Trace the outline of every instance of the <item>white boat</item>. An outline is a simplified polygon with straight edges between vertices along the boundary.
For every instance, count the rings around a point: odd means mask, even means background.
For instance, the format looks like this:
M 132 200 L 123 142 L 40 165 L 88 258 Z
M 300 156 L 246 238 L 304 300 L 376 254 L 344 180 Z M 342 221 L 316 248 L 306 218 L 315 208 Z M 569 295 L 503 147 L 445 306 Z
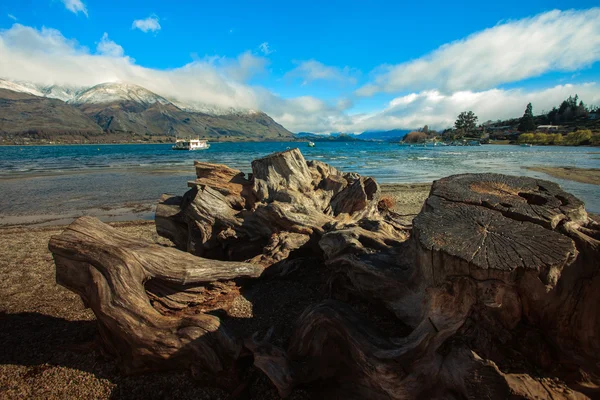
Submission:
M 315 143 L 310 141 L 308 143 L 308 147 L 315 147 Z
M 187 151 L 208 149 L 210 146 L 206 140 L 194 139 L 176 139 L 176 143 L 172 147 L 173 150 L 189 150 Z

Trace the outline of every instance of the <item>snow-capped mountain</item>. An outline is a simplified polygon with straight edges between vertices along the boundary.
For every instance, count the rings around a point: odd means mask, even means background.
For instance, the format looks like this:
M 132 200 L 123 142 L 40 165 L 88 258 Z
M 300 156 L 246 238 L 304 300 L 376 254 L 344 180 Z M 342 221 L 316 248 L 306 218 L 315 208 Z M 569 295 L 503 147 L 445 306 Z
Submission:
M 12 81 L 0 78 L 0 89 L 5 89 L 17 92 L 25 93 L 41 97 L 57 99 L 67 102 L 74 99 L 83 88 L 75 86 L 47 85 L 38 84 L 24 81 Z
M 50 86 L 41 87 L 41 90 L 44 96 L 44 97 L 58 99 L 63 101 L 68 102 L 74 99 L 83 89 L 80 87 L 74 86 L 70 86 L 52 85 Z
M 29 82 L 11 81 L 0 78 L 0 89 L 5 89 L 17 92 L 29 94 L 42 97 L 46 97 L 38 85 Z
M 126 83 L 103 83 L 78 92 L 74 97 L 66 102 L 74 104 L 99 104 L 123 101 L 130 101 L 142 104 L 152 104 L 156 103 L 165 104 L 171 104 L 171 102 L 163 97 L 156 94 L 140 86 Z
M 231 107 L 220 107 L 199 102 L 183 102 L 176 99 L 170 99 L 171 103 L 173 104 L 182 110 L 190 112 L 197 112 L 212 115 L 250 115 L 255 114 L 260 112 L 255 110 Z
M 64 85 L 45 85 L 22 81 L 12 81 L 0 78 L 0 88 L 42 97 L 58 99 L 68 103 L 77 105 L 90 104 L 98 104 L 118 102 L 133 102 L 147 105 L 156 103 L 173 105 L 184 111 L 195 112 L 212 115 L 250 115 L 259 113 L 259 111 L 247 109 L 230 107 L 221 107 L 204 103 L 191 101 L 184 101 L 174 98 L 168 98 L 155 93 L 141 86 L 124 82 L 111 82 L 99 84 L 91 87 L 83 87 Z
M 31 135 L 38 138 L 42 136 L 47 140 L 65 135 L 97 135 L 103 133 L 116 134 L 125 137 L 166 137 L 170 136 L 199 137 L 222 140 L 281 140 L 292 139 L 293 135 L 262 111 L 220 107 L 194 102 L 184 102 L 162 96 L 138 85 L 127 83 L 105 83 L 83 88 L 74 86 L 44 85 L 0 79 L 0 88 L 28 95 L 18 97 L 0 92 L 0 100 L 4 100 L 0 113 L 0 138 L 3 134 L 16 135 Z

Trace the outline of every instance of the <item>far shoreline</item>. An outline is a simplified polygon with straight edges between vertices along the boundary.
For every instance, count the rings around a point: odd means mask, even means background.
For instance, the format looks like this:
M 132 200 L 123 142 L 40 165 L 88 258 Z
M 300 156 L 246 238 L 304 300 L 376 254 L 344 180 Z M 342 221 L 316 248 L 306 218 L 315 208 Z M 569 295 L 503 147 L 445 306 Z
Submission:
M 87 143 L 38 143 L 16 144 L 0 144 L 0 147 L 42 147 L 65 146 L 105 146 L 128 145 L 171 145 L 175 143 L 173 140 L 169 142 L 129 142 L 107 143 L 93 143 L 95 142 Z M 200 139 L 202 140 L 206 140 L 210 143 L 300 143 L 307 142 L 304 140 L 286 140 L 282 141 L 278 140 L 233 140 L 229 141 L 225 140 L 220 140 Z
M 95 142 L 85 143 L 44 143 L 0 144 L 0 147 L 43 147 L 66 146 L 107 146 L 130 145 L 170 145 L 175 143 L 175 141 L 149 142 L 132 142 L 100 143 Z M 221 143 L 306 143 L 310 141 L 303 138 L 284 140 L 218 140 L 207 138 L 201 138 L 201 140 L 205 140 L 212 144 Z M 380 143 L 394 145 L 402 143 L 397 141 L 375 140 L 363 140 L 357 138 L 353 140 L 312 140 L 318 143 Z M 554 147 L 577 148 L 599 148 L 599 146 L 589 145 L 536 145 L 532 147 Z M 483 146 L 497 146 L 501 145 L 523 147 L 517 143 L 507 143 L 503 142 L 493 142 L 480 144 Z M 459 147 L 470 147 L 468 146 L 457 146 Z M 418 142 L 414 144 L 420 145 Z

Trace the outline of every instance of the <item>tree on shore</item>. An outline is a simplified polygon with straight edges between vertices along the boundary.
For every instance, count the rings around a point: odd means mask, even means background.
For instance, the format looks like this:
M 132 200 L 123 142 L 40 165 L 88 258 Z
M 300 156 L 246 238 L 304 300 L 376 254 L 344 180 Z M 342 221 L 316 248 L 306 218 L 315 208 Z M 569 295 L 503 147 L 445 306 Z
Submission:
M 528 104 L 519 124 L 518 129 L 521 132 L 530 132 L 534 130 L 535 129 L 535 125 L 533 115 L 532 103 L 528 103 Z
M 475 130 L 478 117 L 471 111 L 465 111 L 460 113 L 455 123 L 455 128 L 459 133 L 461 137 L 467 135 Z
M 592 139 L 593 135 L 590 130 L 580 130 L 573 132 L 569 132 L 564 139 L 564 143 L 568 145 L 587 145 L 591 144 Z
M 408 133 L 404 138 L 404 142 L 409 143 L 418 143 L 425 142 L 428 137 L 426 133 L 422 132 L 415 131 Z

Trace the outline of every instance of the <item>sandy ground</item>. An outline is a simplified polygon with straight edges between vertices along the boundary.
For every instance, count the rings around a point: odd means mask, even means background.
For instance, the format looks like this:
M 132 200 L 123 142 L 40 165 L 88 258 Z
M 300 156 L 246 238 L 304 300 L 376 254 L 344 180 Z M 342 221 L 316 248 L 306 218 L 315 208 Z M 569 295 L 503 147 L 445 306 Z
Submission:
M 541 172 L 560 179 L 570 180 L 582 183 L 600 185 L 600 169 L 568 167 L 544 167 L 541 166 L 537 167 L 526 167 L 527 169 L 539 172 Z
M 431 183 L 417 183 L 413 184 L 386 184 L 381 186 L 382 190 L 382 196 L 390 197 L 393 201 L 394 205 L 392 209 L 402 217 L 403 222 L 410 223 L 415 216 L 420 212 L 423 204 L 429 194 L 431 187 Z
M 22 215 L 0 215 L 0 229 L 21 226 L 39 227 L 67 225 L 77 218 L 84 215 L 89 216 L 93 216 L 105 222 L 119 222 L 139 220 L 153 220 L 156 204 L 144 203 L 128 203 L 118 206 L 109 206 L 84 210 L 71 210 L 57 214 L 50 213 L 42 214 L 35 213 Z
M 64 399 L 69 398 L 92 399 L 152 398 L 213 399 L 226 399 L 225 393 L 219 389 L 203 387 L 195 383 L 187 373 L 169 373 L 132 377 L 122 377 L 114 361 L 102 359 L 89 345 L 95 339 L 96 329 L 93 312 L 84 308 L 78 296 L 56 284 L 52 257 L 46 247 L 50 236 L 60 233 L 61 227 L 0 229 L 0 278 L 3 283 L 0 288 L 0 399 Z M 144 221 L 116 224 L 120 229 L 129 234 L 151 240 L 157 239 L 153 223 Z
M 227 399 L 226 392 L 207 383 L 200 383 L 188 372 L 157 373 L 140 376 L 122 376 L 114 361 L 102 358 L 92 344 L 97 333 L 93 312 L 84 308 L 79 296 L 55 284 L 53 259 L 47 247 L 50 237 L 60 233 L 65 226 L 26 226 L 0 228 L 0 377 L 0 399 L 58 399 L 71 398 L 94 399 Z M 323 286 L 325 269 L 315 266 L 308 278 L 265 283 L 249 289 L 240 302 L 237 318 L 228 322 L 233 330 L 255 331 L 274 324 L 281 330 L 290 329 L 291 323 L 307 305 L 315 302 L 327 292 Z M 430 190 L 430 184 L 384 185 L 382 194 L 395 200 L 394 210 L 410 221 L 419 211 Z M 163 244 L 167 242 L 156 234 L 153 221 L 129 221 L 110 224 L 130 235 Z M 278 399 L 276 392 L 263 374 L 256 374 L 248 393 L 252 399 Z M 399 330 L 397 324 L 386 326 L 386 321 L 394 321 L 388 316 L 380 316 L 381 329 Z M 295 391 L 290 399 L 309 399 L 304 391 Z M 359 309 L 364 306 L 356 304 L 357 308 L 372 317 L 375 311 Z M 253 312 L 262 316 L 246 318 Z M 53 221 L 64 222 L 64 217 Z

